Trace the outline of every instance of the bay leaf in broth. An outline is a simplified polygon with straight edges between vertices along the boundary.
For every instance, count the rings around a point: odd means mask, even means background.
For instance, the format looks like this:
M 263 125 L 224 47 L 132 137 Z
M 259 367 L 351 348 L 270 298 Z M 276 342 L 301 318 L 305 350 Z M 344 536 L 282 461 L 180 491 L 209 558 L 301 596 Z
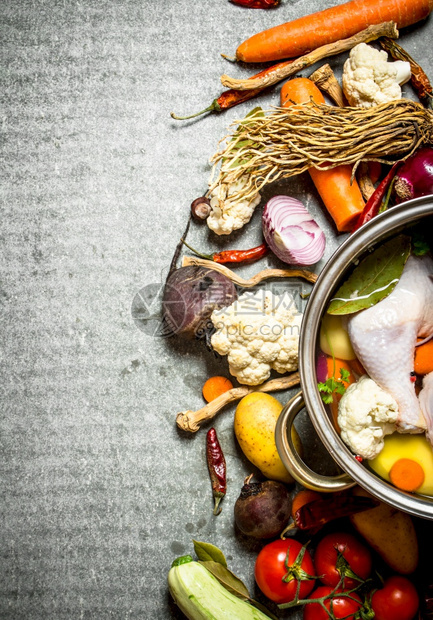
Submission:
M 411 249 L 411 238 L 406 235 L 399 235 L 375 249 L 370 255 L 363 259 L 337 291 L 335 295 L 331 300 L 327 311 L 329 314 L 340 315 L 351 314 L 370 307 L 382 300 L 392 292 L 400 278 Z

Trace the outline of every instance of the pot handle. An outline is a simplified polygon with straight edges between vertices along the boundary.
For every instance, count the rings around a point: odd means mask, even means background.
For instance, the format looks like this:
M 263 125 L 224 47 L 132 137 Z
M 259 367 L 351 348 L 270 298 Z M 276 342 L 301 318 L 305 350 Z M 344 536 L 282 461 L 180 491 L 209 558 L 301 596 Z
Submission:
M 292 439 L 291 431 L 294 420 L 297 415 L 305 406 L 303 395 L 300 391 L 285 405 L 278 418 L 276 426 L 275 435 L 276 444 L 279 455 L 284 465 L 296 480 L 305 487 L 320 492 L 332 492 L 341 491 L 353 487 L 356 483 L 347 474 L 343 474 L 336 476 L 326 476 L 315 473 L 304 463 L 297 452 Z

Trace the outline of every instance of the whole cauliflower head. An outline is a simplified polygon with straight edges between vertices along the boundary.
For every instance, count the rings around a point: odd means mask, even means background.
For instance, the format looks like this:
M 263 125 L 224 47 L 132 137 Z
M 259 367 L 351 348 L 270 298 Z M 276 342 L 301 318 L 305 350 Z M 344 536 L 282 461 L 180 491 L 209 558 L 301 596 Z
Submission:
M 210 192 L 209 196 L 211 211 L 206 221 L 209 228 L 218 235 L 225 235 L 241 228 L 250 221 L 256 207 L 260 203 L 261 197 L 260 192 L 255 192 L 250 198 L 239 200 L 235 197 L 238 192 L 243 190 L 247 182 L 246 177 L 242 177 L 231 183 L 220 183 Z
M 227 356 L 230 372 L 240 383 L 248 385 L 259 385 L 268 379 L 272 369 L 282 374 L 296 370 L 298 366 L 298 350 L 300 329 L 302 314 L 298 312 L 292 295 L 288 291 L 281 295 L 275 295 L 270 291 L 261 289 L 255 292 L 245 292 L 231 306 L 212 312 L 211 319 L 216 331 L 211 338 L 212 347 L 216 352 Z
M 355 454 L 369 460 L 378 455 L 384 446 L 384 436 L 393 433 L 396 429 L 396 425 L 398 414 L 398 406 L 393 397 L 381 388 L 367 375 L 363 375 L 357 382 L 350 385 L 341 398 L 338 409 L 338 423 L 341 429 L 341 438 Z
M 409 80 L 411 76 L 410 63 L 403 61 L 388 62 L 388 54 L 383 50 L 379 50 L 363 42 L 351 49 L 349 57 L 344 64 L 342 80 L 344 93 L 350 105 L 356 107 L 368 108 L 391 101 L 401 99 L 402 92 L 400 86 Z

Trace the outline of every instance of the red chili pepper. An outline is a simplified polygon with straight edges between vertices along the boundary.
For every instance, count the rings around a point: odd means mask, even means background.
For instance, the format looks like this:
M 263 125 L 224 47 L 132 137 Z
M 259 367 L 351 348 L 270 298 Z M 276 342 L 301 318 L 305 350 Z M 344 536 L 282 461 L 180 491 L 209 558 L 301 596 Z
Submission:
M 251 249 L 243 250 L 232 250 L 224 251 L 212 254 L 203 254 L 198 252 L 187 243 L 183 243 L 196 255 L 205 259 L 214 261 L 214 262 L 222 264 L 229 263 L 239 263 L 258 260 L 267 254 L 269 250 L 268 246 L 264 243 Z
M 258 89 L 246 90 L 228 89 L 230 90 L 225 91 L 206 108 L 197 113 L 186 116 L 178 116 L 173 113 L 171 113 L 172 118 L 179 120 L 187 120 L 209 112 L 220 112 L 235 106 L 248 100 L 263 92 L 264 88 L 256 88 Z M 273 72 L 277 71 L 294 62 L 294 60 L 289 60 L 275 64 L 247 79 L 254 79 L 268 75 L 272 75 Z
M 277 7 L 279 4 L 279 0 L 229 0 L 234 4 L 245 7 L 250 8 L 267 9 Z
M 295 512 L 295 526 L 302 530 L 311 530 L 318 531 L 322 526 L 335 519 L 344 517 L 373 508 L 380 503 L 372 498 L 355 496 L 348 492 L 342 492 L 333 494 L 326 498 L 315 500 L 304 505 Z
M 224 251 L 214 254 L 212 260 L 215 262 L 224 264 L 225 263 L 237 263 L 249 261 L 257 260 L 263 257 L 268 253 L 269 249 L 267 245 L 263 243 L 263 244 L 251 249 L 245 250 L 234 250 Z
M 361 227 L 361 226 L 369 221 L 379 213 L 382 205 L 383 200 L 392 181 L 395 176 L 397 168 L 403 163 L 399 161 L 394 164 L 375 190 L 368 200 L 353 229 L 352 228 L 352 233 Z
M 219 503 L 226 493 L 226 462 L 215 430 L 213 427 L 207 432 L 206 445 L 206 455 L 208 468 L 212 485 L 212 491 L 215 504 L 213 514 L 216 515 L 221 512 L 221 507 L 218 512 Z

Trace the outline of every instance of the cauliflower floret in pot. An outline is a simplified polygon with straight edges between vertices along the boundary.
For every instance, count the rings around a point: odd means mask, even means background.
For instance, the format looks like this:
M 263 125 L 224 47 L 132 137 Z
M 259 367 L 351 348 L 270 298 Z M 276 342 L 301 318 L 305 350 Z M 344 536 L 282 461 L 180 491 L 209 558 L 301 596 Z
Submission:
M 348 387 L 340 400 L 338 410 L 338 423 L 340 427 L 342 439 L 355 454 L 369 460 L 378 455 L 384 446 L 384 436 L 393 433 L 396 429 L 396 425 L 398 414 L 398 405 L 392 396 L 381 388 L 368 375 L 362 375 L 359 380 Z

